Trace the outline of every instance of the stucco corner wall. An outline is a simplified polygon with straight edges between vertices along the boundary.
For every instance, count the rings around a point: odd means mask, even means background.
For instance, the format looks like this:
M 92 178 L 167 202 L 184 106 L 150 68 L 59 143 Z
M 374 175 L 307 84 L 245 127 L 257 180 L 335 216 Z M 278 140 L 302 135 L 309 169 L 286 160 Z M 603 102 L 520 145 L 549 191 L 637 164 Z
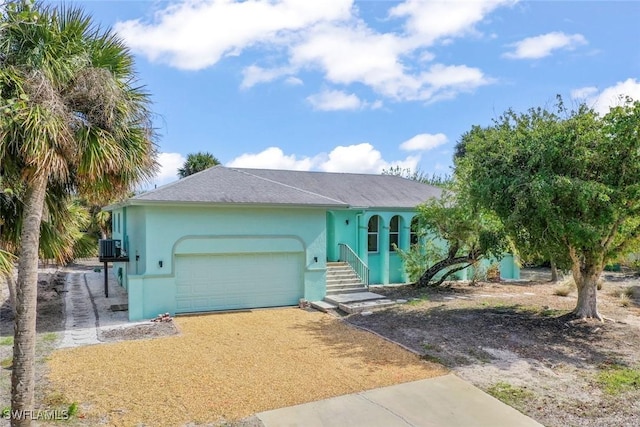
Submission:
M 173 316 L 175 313 L 176 305 L 175 282 L 173 277 L 149 276 L 130 276 L 128 277 L 129 283 L 128 295 L 129 299 L 129 321 L 137 321 L 154 318 L 159 314 L 168 312 Z
M 326 295 L 326 268 L 310 268 L 305 271 L 304 278 L 304 299 L 308 301 L 318 301 L 323 299 Z

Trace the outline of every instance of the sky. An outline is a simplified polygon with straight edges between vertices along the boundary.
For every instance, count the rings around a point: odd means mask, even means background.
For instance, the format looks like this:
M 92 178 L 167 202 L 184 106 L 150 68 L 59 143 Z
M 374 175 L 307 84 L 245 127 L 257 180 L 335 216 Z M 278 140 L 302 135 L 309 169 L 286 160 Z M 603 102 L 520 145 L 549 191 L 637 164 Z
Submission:
M 558 93 L 569 106 L 585 102 L 603 114 L 624 95 L 640 100 L 640 1 L 583 1 L 443 0 L 370 1 L 338 0 L 210 0 L 126 1 L 87 0 L 75 1 L 102 26 L 114 29 L 135 55 L 139 81 L 151 93 L 161 170 L 150 186 L 159 186 L 177 180 L 177 170 L 190 152 L 211 152 L 224 166 L 364 173 L 379 173 L 394 166 L 430 174 L 451 174 L 454 146 L 473 125 L 487 126 L 509 107 L 520 112 L 532 107 L 552 107 Z

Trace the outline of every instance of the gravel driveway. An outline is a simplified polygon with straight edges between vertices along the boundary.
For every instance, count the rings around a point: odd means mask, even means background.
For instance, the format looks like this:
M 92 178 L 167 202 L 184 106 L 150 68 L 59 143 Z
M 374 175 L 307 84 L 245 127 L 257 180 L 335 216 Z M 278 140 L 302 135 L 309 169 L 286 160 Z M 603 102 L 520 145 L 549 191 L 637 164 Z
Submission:
M 49 361 L 51 389 L 63 396 L 66 401 L 80 403 L 80 421 L 87 424 L 177 426 L 190 422 L 200 424 L 242 419 L 257 412 L 444 374 L 445 370 L 439 365 L 420 360 L 417 356 L 373 335 L 356 329 L 327 314 L 290 308 L 182 317 L 175 319 L 181 335 L 138 341 L 129 341 L 62 350 L 53 353 Z

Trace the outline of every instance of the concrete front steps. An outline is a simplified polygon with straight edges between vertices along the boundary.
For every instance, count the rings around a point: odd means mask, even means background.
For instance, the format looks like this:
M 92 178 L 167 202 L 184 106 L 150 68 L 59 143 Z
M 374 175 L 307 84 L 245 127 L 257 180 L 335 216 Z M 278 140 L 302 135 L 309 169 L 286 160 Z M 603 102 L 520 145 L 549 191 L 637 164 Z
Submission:
M 387 307 L 397 304 L 397 301 L 390 300 L 381 295 L 366 291 L 364 292 L 356 292 L 326 296 L 323 301 L 311 302 L 311 306 L 321 311 L 326 312 L 332 310 L 339 309 L 349 314 L 359 313 Z
M 365 292 L 368 290 L 366 284 L 363 283 L 348 263 L 344 262 L 327 262 L 327 296 L 340 294 Z
M 338 309 L 349 314 L 365 312 L 388 307 L 404 301 L 395 301 L 388 299 L 381 295 L 369 292 L 367 286 L 361 282 L 355 272 L 347 262 L 327 262 L 327 292 L 323 301 L 316 301 L 310 303 L 312 307 L 324 312 L 327 312 Z

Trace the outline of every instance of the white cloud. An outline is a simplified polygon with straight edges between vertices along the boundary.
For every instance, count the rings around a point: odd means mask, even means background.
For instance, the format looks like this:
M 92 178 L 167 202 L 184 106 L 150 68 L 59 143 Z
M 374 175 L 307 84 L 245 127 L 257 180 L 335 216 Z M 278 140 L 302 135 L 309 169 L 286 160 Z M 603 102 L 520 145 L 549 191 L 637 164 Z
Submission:
M 352 93 L 348 94 L 342 91 L 334 90 L 325 90 L 321 92 L 307 97 L 307 99 L 315 110 L 326 111 L 351 110 L 357 110 L 367 108 L 376 109 L 382 106 L 381 100 L 371 103 L 362 100 L 356 95 Z
M 408 168 L 415 171 L 421 156 L 409 156 L 403 160 L 389 162 L 384 160 L 381 153 L 369 143 L 363 143 L 355 145 L 335 147 L 329 154 L 326 160 L 321 163 L 318 168 L 323 171 L 330 172 L 376 173 L 381 173 L 383 169 L 388 169 L 391 167 L 398 166 L 403 169 Z
M 419 155 L 409 156 L 402 160 L 390 161 L 383 159 L 382 154 L 369 143 L 363 143 L 346 146 L 337 146 L 329 154 L 321 153 L 312 157 L 287 155 L 278 147 L 270 147 L 258 153 L 244 154 L 227 163 L 226 166 L 235 167 L 299 170 L 317 170 L 329 172 L 374 173 L 381 173 L 383 169 L 388 169 L 395 166 L 416 170 L 420 159 Z
M 542 35 L 526 38 L 509 46 L 516 48 L 511 52 L 504 53 L 505 57 L 513 59 L 539 59 L 550 55 L 555 50 L 561 49 L 572 50 L 581 45 L 587 44 L 587 41 L 583 35 L 579 34 L 568 35 L 562 32 L 552 32 Z
M 422 44 L 430 45 L 440 39 L 451 37 L 456 37 L 476 33 L 475 25 L 484 19 L 484 17 L 495 9 L 501 6 L 515 4 L 514 0 L 486 0 L 464 1 L 438 1 L 408 0 L 390 9 L 389 16 L 399 18 L 406 18 L 405 29 Z
M 592 86 L 590 87 L 585 87 L 572 90 L 570 94 L 573 99 L 585 100 L 597 94 L 598 90 L 596 87 Z
M 153 180 L 153 184 L 160 186 L 176 180 L 178 179 L 178 169 L 181 168 L 186 160 L 180 153 L 170 153 L 164 152 L 159 154 L 158 159 L 160 166 L 160 170 Z
M 380 95 L 399 101 L 433 101 L 450 98 L 493 82 L 481 70 L 463 65 L 437 64 L 425 69 L 425 64 L 435 59 L 435 55 L 427 50 L 436 43 L 450 42 L 453 38 L 477 33 L 475 26 L 496 8 L 512 4 L 515 0 L 483 0 L 446 2 L 417 0 L 408 0 L 389 8 L 389 18 L 405 20 L 404 32 L 377 32 L 360 18 L 354 0 L 309 1 L 305 0 L 181 0 L 158 11 L 150 21 L 134 20 L 116 23 L 115 28 L 131 48 L 153 61 L 162 62 L 178 68 L 195 70 L 212 66 L 226 56 L 241 55 L 246 48 L 268 53 L 269 67 L 256 63 L 243 69 L 242 88 L 249 88 L 257 84 L 272 82 L 283 77 L 286 84 L 301 84 L 296 74 L 302 71 L 320 71 L 327 82 L 343 85 L 360 84 L 367 86 Z M 374 102 L 369 108 L 380 106 L 382 102 Z
M 492 79 L 486 77 L 481 70 L 463 65 L 454 65 L 433 64 L 424 72 L 410 73 L 408 67 L 401 60 L 402 56 L 411 52 L 413 48 L 407 40 L 392 34 L 377 34 L 364 25 L 352 27 L 326 25 L 318 27 L 306 40 L 292 48 L 291 61 L 294 68 L 308 67 L 310 64 L 321 69 L 325 75 L 325 79 L 333 83 L 345 85 L 363 83 L 381 95 L 397 100 L 418 100 L 429 101 L 452 97 L 463 91 L 471 91 L 481 86 L 492 83 Z
M 290 71 L 285 68 L 280 68 L 266 69 L 255 65 L 251 65 L 242 70 L 243 78 L 240 88 L 246 89 L 260 83 L 268 83 L 278 78 L 291 73 Z
M 195 70 L 204 68 L 216 64 L 224 55 L 239 55 L 245 48 L 258 44 L 285 44 L 288 34 L 321 22 L 348 19 L 351 15 L 353 0 L 331 0 L 315 1 L 283 0 L 279 1 L 263 0 L 246 1 L 218 0 L 182 0 L 157 11 L 152 22 L 144 22 L 140 19 L 118 22 L 114 27 L 132 49 L 143 54 L 150 60 L 166 63 L 177 68 Z
M 401 149 L 407 151 L 425 151 L 430 150 L 447 143 L 448 139 L 444 133 L 432 134 L 424 133 L 416 135 L 408 140 L 403 142 L 400 146 Z
M 626 81 L 618 82 L 612 86 L 606 88 L 599 92 L 596 87 L 587 87 L 573 90 L 571 93 L 572 98 L 585 102 L 596 110 L 599 114 L 606 114 L 611 107 L 620 105 L 627 96 L 635 100 L 640 100 L 640 83 L 634 78 L 628 78 Z
M 299 159 L 294 155 L 285 155 L 281 148 L 275 147 L 270 147 L 256 154 L 250 153 L 243 154 L 227 163 L 227 166 L 234 167 L 276 169 L 301 170 L 311 170 L 314 163 L 314 159 L 307 157 L 303 157 Z
M 300 79 L 300 78 L 292 76 L 285 78 L 285 83 L 292 86 L 299 86 L 304 84 L 303 80 Z

